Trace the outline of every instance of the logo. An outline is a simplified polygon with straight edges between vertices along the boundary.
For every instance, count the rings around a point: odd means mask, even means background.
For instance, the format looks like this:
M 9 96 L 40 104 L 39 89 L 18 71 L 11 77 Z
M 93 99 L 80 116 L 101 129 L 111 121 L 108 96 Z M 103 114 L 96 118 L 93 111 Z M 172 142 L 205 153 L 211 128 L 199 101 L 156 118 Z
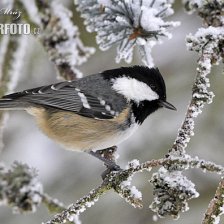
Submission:
M 15 10 L 8 8 L 4 8 L 0 9 L 0 15 L 5 15 L 12 16 L 12 19 L 15 20 L 19 19 L 21 16 L 22 12 L 16 9 L 17 10 Z
M 27 23 L 20 23 L 15 21 L 18 20 L 21 18 L 22 12 L 17 9 L 3 8 L 1 8 L 0 11 L 0 18 L 3 16 L 10 16 L 12 21 L 14 22 L 10 23 L 0 23 L 0 35 L 23 35 L 21 34 L 27 35 L 31 34 L 36 35 L 40 34 L 40 28 L 36 27 L 35 28 L 31 28 L 31 25 Z

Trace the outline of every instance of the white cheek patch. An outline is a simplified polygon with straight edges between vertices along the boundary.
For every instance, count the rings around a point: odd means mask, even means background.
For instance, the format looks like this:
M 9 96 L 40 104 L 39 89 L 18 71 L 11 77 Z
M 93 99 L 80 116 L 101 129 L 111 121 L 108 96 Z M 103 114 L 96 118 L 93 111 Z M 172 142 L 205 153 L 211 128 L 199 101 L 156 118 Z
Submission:
M 133 100 L 137 102 L 138 103 L 141 101 L 147 100 L 150 101 L 154 100 L 159 99 L 159 97 L 157 93 L 151 89 L 148 85 L 143 82 L 137 80 L 133 78 L 124 77 L 120 77 L 120 78 L 115 79 L 113 83 L 112 88 L 119 93 L 123 95 L 129 100 Z

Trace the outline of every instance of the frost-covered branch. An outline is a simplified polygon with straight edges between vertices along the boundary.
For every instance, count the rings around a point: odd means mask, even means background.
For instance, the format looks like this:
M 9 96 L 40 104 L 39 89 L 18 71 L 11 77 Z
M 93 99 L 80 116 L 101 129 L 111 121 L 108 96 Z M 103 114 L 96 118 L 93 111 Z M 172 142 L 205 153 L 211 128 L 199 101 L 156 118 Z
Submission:
M 158 1 L 152 0 L 124 0 L 120 1 L 116 0 L 95 0 L 91 1 L 85 0 L 75 0 L 82 17 L 84 18 L 87 31 L 92 32 L 97 32 L 96 40 L 101 50 L 106 50 L 115 45 L 117 46 L 117 52 L 116 61 L 118 64 L 122 58 L 129 63 L 132 61 L 134 46 L 138 46 L 142 54 L 144 63 L 151 67 L 154 64 L 151 55 L 151 48 L 156 44 L 162 41 L 162 37 L 166 37 L 171 38 L 171 34 L 167 30 L 180 24 L 179 22 L 165 21 L 165 18 L 173 14 L 173 10 L 171 6 L 173 2 L 172 0 L 162 0 Z
M 221 179 L 220 183 L 219 184 L 214 197 L 209 204 L 208 208 L 205 214 L 205 216 L 203 220 L 202 224 L 219 223 L 220 221 L 220 217 L 224 212 L 224 179 Z
M 205 28 L 200 28 L 195 35 L 191 34 L 187 36 L 187 45 L 188 49 L 197 52 L 199 56 L 196 79 L 192 91 L 192 98 L 188 107 L 186 115 L 182 125 L 178 132 L 176 139 L 172 147 L 166 157 L 172 160 L 176 157 L 186 159 L 190 158 L 185 151 L 187 145 L 194 133 L 194 120 L 201 112 L 206 103 L 211 103 L 214 96 L 214 94 L 207 89 L 210 87 L 208 76 L 210 74 L 212 65 L 218 64 L 223 60 L 224 52 L 224 33 L 222 13 L 223 13 L 223 1 L 201 1 L 189 0 L 184 3 L 191 12 L 196 11 L 204 20 Z M 160 216 L 171 215 L 178 219 L 179 212 L 188 210 L 187 200 L 197 197 L 198 195 L 194 188 L 194 184 L 185 177 L 183 176 L 181 171 L 185 169 L 182 163 L 178 163 L 165 165 L 164 167 L 159 169 L 158 172 L 153 175 L 151 182 L 154 187 L 154 201 L 151 206 L 154 211 Z
M 55 213 L 64 212 L 62 211 L 66 210 L 66 206 L 61 202 L 56 199 L 51 197 L 47 194 L 45 193 L 41 193 L 40 195 L 42 199 L 42 203 L 46 206 L 50 213 Z M 69 221 L 65 222 L 68 224 L 81 224 L 81 222 L 78 215 L 74 215 L 70 217 Z
M 50 224 L 63 223 L 68 220 L 74 215 L 78 215 L 83 212 L 89 207 L 90 207 L 104 194 L 109 190 L 113 189 L 123 198 L 131 205 L 138 208 L 142 207 L 141 199 L 142 197 L 141 192 L 138 191 L 135 186 L 131 186 L 130 181 L 134 174 L 141 172 L 145 170 L 150 171 L 152 167 L 165 166 L 169 166 L 177 163 L 182 165 L 186 169 L 194 168 L 198 168 L 212 172 L 222 175 L 224 174 L 224 167 L 215 164 L 211 162 L 204 161 L 197 158 L 189 158 L 187 159 L 180 158 L 168 159 L 163 159 L 153 160 L 140 164 L 135 160 L 129 163 L 129 167 L 123 170 L 119 171 L 115 171 L 108 174 L 105 178 L 100 186 L 95 189 L 91 190 L 88 194 L 77 201 L 61 213 L 54 216 L 54 218 L 45 224 Z M 188 185 L 185 189 L 182 185 L 181 193 L 183 197 L 179 197 L 179 203 L 183 203 L 186 208 L 187 206 L 187 201 L 189 197 L 185 199 L 184 194 L 187 195 L 189 192 L 189 187 Z M 172 180 L 169 184 L 167 180 L 166 186 L 174 186 L 173 189 L 176 190 L 175 182 L 179 187 L 181 185 L 180 179 L 178 175 L 177 181 L 172 182 Z M 197 196 L 199 194 L 194 190 L 191 191 Z M 194 187 L 190 181 L 189 182 L 190 187 Z M 151 205 L 151 206 L 154 211 L 155 207 Z M 184 178 L 184 184 L 186 184 L 185 180 Z M 178 195 L 180 196 L 180 191 Z M 193 193 L 191 196 L 193 197 Z M 174 176 L 171 177 L 174 178 Z
M 85 47 L 80 38 L 80 34 L 77 26 L 74 25 L 72 19 L 72 12 L 59 3 L 54 1 L 48 4 L 46 1 L 39 0 L 35 0 L 35 4 L 33 5 L 33 9 L 31 15 L 37 15 L 35 16 L 30 16 L 28 19 L 40 27 L 40 34 L 36 36 L 41 42 L 48 53 L 50 59 L 56 66 L 59 72 L 59 77 L 67 80 L 71 80 L 82 77 L 82 74 L 77 67 L 86 62 L 89 57 L 95 52 L 95 49 L 91 47 Z M 25 0 L 21 0 L 28 13 L 30 10 L 30 1 Z M 39 20 L 35 19 L 39 17 Z
M 223 47 L 224 49 L 224 33 L 222 13 L 223 12 L 224 4 L 222 0 L 212 1 L 214 0 L 202 1 L 189 0 L 184 2 L 188 9 L 191 13 L 195 11 L 204 19 L 205 28 L 201 28 L 197 31 L 195 35 L 191 34 L 187 36 L 187 46 L 189 50 L 197 52 L 199 56 L 196 79 L 192 90 L 192 98 L 187 110 L 186 116 L 184 121 L 178 133 L 177 137 L 173 146 L 169 153 L 173 155 L 184 155 L 187 144 L 190 140 L 191 136 L 193 136 L 194 122 L 195 118 L 202 112 L 202 109 L 206 103 L 211 103 L 214 96 L 215 95 L 207 90 L 210 86 L 208 75 L 210 74 L 212 65 L 217 64 L 223 60 L 224 54 Z
M 40 193 L 41 195 L 43 191 L 42 186 L 37 179 L 37 174 L 35 170 L 30 168 L 26 165 L 15 162 L 12 167 L 13 168 L 8 169 L 1 163 L 0 170 L 0 201 L 1 205 L 7 205 L 13 208 L 14 213 L 35 212 L 37 207 L 41 202 L 41 198 Z
M 102 195 L 111 189 L 113 189 L 129 203 L 135 207 L 141 208 L 141 192 L 138 191 L 135 186 L 131 187 L 130 182 L 133 175 L 144 170 L 150 171 L 154 167 L 178 163 L 182 164 L 186 169 L 193 168 L 198 168 L 223 175 L 224 175 L 224 167 L 196 158 L 190 158 L 187 160 L 181 158 L 173 160 L 165 159 L 153 160 L 140 164 L 136 161 L 132 161 L 126 169 L 118 172 L 113 172 L 107 175 L 102 184 L 97 188 L 66 209 L 65 205 L 57 200 L 52 198 L 43 192 L 42 184 L 37 180 L 37 172 L 26 165 L 16 162 L 14 163 L 12 167 L 8 169 L 2 163 L 0 166 L 0 201 L 1 205 L 7 205 L 13 208 L 13 211 L 18 213 L 31 212 L 35 212 L 40 203 L 44 203 L 46 205 L 50 212 L 63 212 L 59 215 L 56 215 L 54 219 L 50 223 L 54 223 L 61 222 L 58 220 L 68 220 L 77 219 L 77 215 L 84 211 L 87 207 L 91 207 L 99 198 Z
M 26 52 L 27 42 L 27 36 L 25 35 L 21 36 L 17 35 L 1 35 L 0 40 L 0 81 L 1 85 L 0 90 L 0 97 L 4 95 L 5 94 L 13 92 L 16 86 L 22 71 L 24 58 Z M 1 151 L 3 147 L 2 138 L 4 128 L 7 121 L 8 115 L 8 114 L 4 112 L 0 112 L 0 151 Z M 13 7 L 13 1 L 8 1 L 8 3 L 3 6 L 11 8 Z M 8 23 L 13 22 L 8 18 L 4 22 Z
M 0 163 L 0 206 L 7 206 L 12 207 L 13 213 L 17 213 L 21 214 L 29 212 L 35 212 L 38 206 L 42 203 L 48 208 L 49 212 L 54 213 L 61 212 L 66 209 L 65 205 L 56 199 L 50 197 L 50 196 L 43 192 L 43 188 L 42 184 L 38 180 L 37 175 L 37 171 L 29 167 L 25 164 L 22 164 L 18 162 L 14 162 L 11 168 L 6 168 L 4 164 Z M 73 216 L 73 221 L 68 223 L 78 223 L 78 216 Z

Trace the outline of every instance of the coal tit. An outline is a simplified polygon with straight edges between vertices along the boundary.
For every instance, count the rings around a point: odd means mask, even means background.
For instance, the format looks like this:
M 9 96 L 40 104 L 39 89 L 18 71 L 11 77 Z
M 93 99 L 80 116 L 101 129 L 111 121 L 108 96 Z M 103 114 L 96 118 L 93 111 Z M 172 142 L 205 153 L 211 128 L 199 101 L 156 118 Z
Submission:
M 107 148 L 117 145 L 125 140 L 132 135 L 137 128 L 141 125 L 148 116 L 159 108 L 164 107 L 173 110 L 177 109 L 174 106 L 166 101 L 166 87 L 162 76 L 157 68 L 150 68 L 142 66 L 135 66 L 131 67 L 123 67 L 106 71 L 96 74 L 90 75 L 78 80 L 61 82 L 54 84 L 26 90 L 19 92 L 3 96 L 0 100 L 0 109 L 23 109 L 34 116 L 40 129 L 48 136 L 68 149 L 82 151 L 90 152 Z

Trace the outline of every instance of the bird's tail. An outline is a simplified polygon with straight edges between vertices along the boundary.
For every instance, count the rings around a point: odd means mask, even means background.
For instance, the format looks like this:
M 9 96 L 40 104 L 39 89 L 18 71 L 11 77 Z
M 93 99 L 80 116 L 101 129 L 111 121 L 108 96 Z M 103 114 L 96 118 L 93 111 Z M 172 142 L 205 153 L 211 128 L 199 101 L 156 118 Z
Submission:
M 9 110 L 24 109 L 27 107 L 26 103 L 22 102 L 21 101 L 8 98 L 4 98 L 0 99 L 0 110 Z

